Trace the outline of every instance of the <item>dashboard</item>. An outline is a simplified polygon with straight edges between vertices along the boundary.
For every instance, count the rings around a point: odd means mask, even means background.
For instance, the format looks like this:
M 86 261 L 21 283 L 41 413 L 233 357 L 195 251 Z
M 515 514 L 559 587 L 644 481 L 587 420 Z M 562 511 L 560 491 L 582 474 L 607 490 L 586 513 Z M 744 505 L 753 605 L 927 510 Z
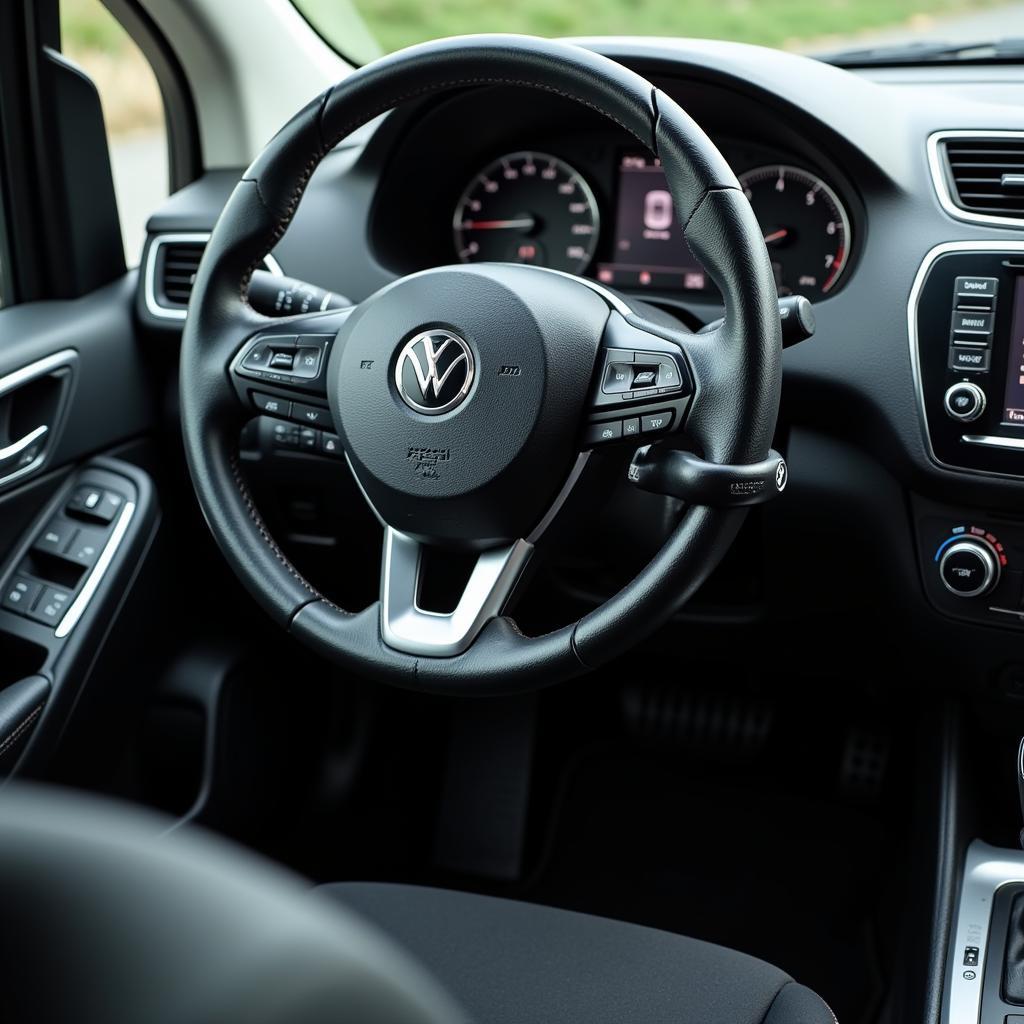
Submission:
M 613 287 L 675 300 L 718 301 L 718 289 L 686 245 L 657 156 L 642 151 L 634 140 L 601 119 L 555 100 L 524 108 L 518 91 L 495 88 L 463 94 L 427 110 L 397 147 L 381 180 L 370 236 L 382 262 L 402 272 L 448 263 L 496 260 L 532 264 L 589 277 Z M 737 100 L 703 90 L 699 102 L 709 110 L 703 124 L 734 169 L 762 227 L 780 296 L 799 294 L 817 302 L 841 290 L 849 278 L 865 216 L 856 189 L 820 146 L 792 134 L 783 121 L 751 116 L 745 129 L 728 116 Z M 423 235 L 413 240 L 402 224 L 420 223 Z M 447 154 L 439 161 L 422 159 L 425 152 Z M 479 126 L 467 145 L 465 125 Z M 418 201 L 426 194 L 433 198 L 427 210 Z
M 1024 156 L 1024 135 L 1013 124 L 1024 98 L 1021 68 L 917 68 L 851 73 L 791 54 L 735 44 L 698 41 L 603 39 L 584 42 L 639 71 L 680 103 L 720 148 L 748 193 L 769 249 L 780 294 L 802 293 L 814 302 L 817 334 L 784 353 L 783 395 L 777 441 L 793 472 L 785 501 L 752 516 L 729 560 L 684 613 L 702 623 L 689 640 L 702 651 L 737 623 L 788 615 L 814 616 L 816 643 L 842 650 L 868 676 L 874 649 L 856 633 L 864 622 L 897 647 L 911 634 L 928 649 L 914 665 L 998 684 L 1004 667 L 1017 664 L 1024 607 L 1024 216 L 1006 217 L 980 192 L 972 212 L 953 203 L 949 140 L 960 146 L 1007 134 Z M 343 142 L 317 169 L 290 227 L 271 255 L 284 273 L 359 301 L 403 275 L 464 260 L 500 259 L 537 263 L 586 276 L 658 308 L 693 331 L 727 313 L 713 284 L 688 251 L 670 211 L 658 162 L 612 124 L 564 99 L 494 85 L 407 104 Z M 587 604 L 628 579 L 663 534 L 666 511 L 626 492 L 595 513 L 564 558 L 580 568 L 558 579 L 558 595 Z M 151 220 L 149 249 L 157 272 L 161 237 L 206 237 L 239 174 L 214 171 L 176 195 Z M 249 461 L 292 482 L 314 472 L 313 457 L 288 450 L 285 470 L 269 457 Z M 156 317 L 140 293 L 139 317 L 154 333 L 173 338 L 181 320 Z M 791 665 L 822 652 L 811 644 L 788 655 Z M 259 428 L 259 444 L 279 444 L 271 429 Z M 309 525 L 295 522 L 293 536 L 309 535 Z

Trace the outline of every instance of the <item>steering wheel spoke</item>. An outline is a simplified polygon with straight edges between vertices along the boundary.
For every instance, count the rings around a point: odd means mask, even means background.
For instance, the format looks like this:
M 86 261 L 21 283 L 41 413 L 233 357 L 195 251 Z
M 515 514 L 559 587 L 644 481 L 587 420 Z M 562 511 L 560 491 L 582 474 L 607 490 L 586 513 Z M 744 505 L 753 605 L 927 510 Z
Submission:
M 636 317 L 623 302 L 610 314 L 604 333 L 588 407 L 583 437 L 583 448 L 594 448 L 617 442 L 637 445 L 657 440 L 683 428 L 695 390 L 694 378 L 685 351 L 683 336 L 667 329 L 660 330 Z
M 229 369 L 232 384 L 243 407 L 251 413 L 263 414 L 332 433 L 337 431 L 328 406 L 327 367 L 332 345 L 339 329 L 355 307 L 350 307 L 306 316 L 267 321 L 265 326 L 249 337 L 233 356 Z
M 420 542 L 387 526 L 385 531 L 381 581 L 381 630 L 384 641 L 394 650 L 419 656 L 449 657 L 460 654 L 469 648 L 487 622 L 501 614 L 533 551 L 533 545 L 524 539 L 479 553 L 454 610 L 442 613 L 426 610 L 420 605 L 424 582 L 426 548 Z

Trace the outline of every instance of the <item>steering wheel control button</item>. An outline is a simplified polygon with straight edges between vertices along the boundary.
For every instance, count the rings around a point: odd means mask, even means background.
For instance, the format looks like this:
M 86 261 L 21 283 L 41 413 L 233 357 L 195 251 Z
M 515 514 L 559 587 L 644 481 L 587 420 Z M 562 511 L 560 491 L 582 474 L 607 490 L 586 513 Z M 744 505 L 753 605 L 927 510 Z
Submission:
M 644 434 L 649 433 L 664 432 L 670 427 L 672 419 L 672 411 L 661 411 L 645 415 L 641 419 L 641 429 Z
M 45 625 L 55 626 L 60 622 L 70 598 L 70 592 L 59 588 L 47 586 L 43 591 L 34 608 L 28 613 L 28 617 Z
M 985 372 L 989 371 L 990 351 L 985 348 L 952 345 L 949 351 L 949 368 L 955 371 L 980 372 Z
M 603 387 L 603 391 L 608 394 L 618 394 L 629 391 L 633 382 L 634 370 L 632 362 L 614 362 L 609 364 L 606 370 Z
M 292 414 L 292 403 L 287 400 L 261 392 L 253 392 L 252 396 L 254 404 L 258 410 L 268 415 L 286 418 L 290 418 Z
M 241 371 L 251 376 L 273 380 L 288 381 L 291 377 L 298 339 L 295 335 L 263 336 L 253 340 L 238 365 Z
M 678 366 L 675 362 L 662 361 L 659 365 L 658 378 L 658 383 L 662 390 L 661 393 L 666 393 L 667 391 L 678 390 L 682 385 L 682 376 Z
M 987 542 L 973 538 L 965 538 L 948 545 L 940 558 L 939 569 L 941 581 L 950 593 L 961 598 L 969 598 L 981 596 L 993 590 L 999 581 L 1001 567 L 997 555 Z
M 269 368 L 275 354 L 274 350 L 269 344 L 261 343 L 253 347 L 245 356 L 242 361 L 241 366 L 244 369 L 254 371 L 261 371 Z
M 324 350 L 318 346 L 303 346 L 298 349 L 295 355 L 292 371 L 297 378 L 306 379 L 315 379 L 319 374 Z
M 333 429 L 330 413 L 327 408 L 299 403 L 292 403 L 291 419 L 307 426 Z
M 635 366 L 634 369 L 631 390 L 648 388 L 655 386 L 658 382 L 658 367 Z
M 343 450 L 340 437 L 336 434 L 325 432 L 320 432 L 320 451 L 329 456 L 339 458 L 343 457 Z
M 275 447 L 286 448 L 298 448 L 300 443 L 300 427 L 289 424 L 281 423 L 274 425 L 273 432 L 273 443 Z
M 623 438 L 623 423 L 619 420 L 588 425 L 585 442 L 590 445 L 613 441 Z
M 16 575 L 7 586 L 2 603 L 2 608 L 21 614 L 27 614 L 32 609 L 42 590 L 42 585 L 26 577 Z
M 947 413 L 951 418 L 964 422 L 971 422 L 979 418 L 985 410 L 986 404 L 986 396 L 984 391 L 974 383 L 962 382 L 953 385 L 947 390 L 944 396 L 944 407 Z
M 640 419 L 636 417 L 623 420 L 623 437 L 639 436 L 640 432 Z

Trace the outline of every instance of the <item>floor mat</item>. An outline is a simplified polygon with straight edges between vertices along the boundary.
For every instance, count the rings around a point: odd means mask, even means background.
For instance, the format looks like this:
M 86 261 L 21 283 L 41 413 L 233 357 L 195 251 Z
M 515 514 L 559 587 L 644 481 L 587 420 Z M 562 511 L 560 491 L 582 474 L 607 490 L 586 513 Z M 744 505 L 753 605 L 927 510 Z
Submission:
M 606 750 L 584 758 L 569 772 L 553 818 L 556 823 L 541 872 L 530 887 L 529 899 L 645 924 L 728 946 L 772 962 L 821 994 L 844 1024 L 865 1024 L 873 1017 L 881 995 L 881 980 L 874 952 L 871 920 L 879 899 L 885 835 L 881 822 L 853 808 L 799 796 L 781 795 L 776 787 L 759 791 L 756 779 L 732 788 L 702 783 L 693 768 L 666 763 L 642 752 L 611 755 Z

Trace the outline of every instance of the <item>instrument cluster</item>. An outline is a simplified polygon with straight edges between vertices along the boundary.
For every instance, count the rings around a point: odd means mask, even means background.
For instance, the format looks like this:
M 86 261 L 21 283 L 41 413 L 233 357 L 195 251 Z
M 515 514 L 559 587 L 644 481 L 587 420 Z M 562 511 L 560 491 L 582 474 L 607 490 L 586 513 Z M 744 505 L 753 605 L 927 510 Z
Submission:
M 603 212 L 588 177 L 564 156 L 541 150 L 519 150 L 494 157 L 465 184 L 454 209 L 452 223 L 452 255 L 462 261 L 506 261 L 533 264 L 576 274 L 587 274 L 616 287 L 675 292 L 707 292 L 714 288 L 684 239 L 659 161 L 651 155 L 625 150 L 617 155 L 610 208 Z M 852 245 L 851 218 L 836 188 L 818 172 L 798 165 L 787 158 L 743 168 L 738 177 L 759 221 L 771 259 L 780 296 L 799 294 L 814 300 L 824 299 L 842 284 Z

